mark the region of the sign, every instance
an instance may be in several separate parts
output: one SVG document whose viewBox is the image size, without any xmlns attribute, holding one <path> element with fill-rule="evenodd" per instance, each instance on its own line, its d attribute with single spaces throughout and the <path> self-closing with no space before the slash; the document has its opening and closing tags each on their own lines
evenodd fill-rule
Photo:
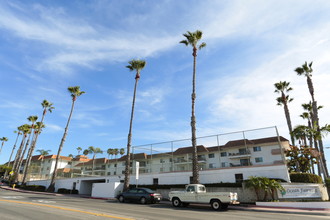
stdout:
<svg viewBox="0 0 330 220">
<path fill-rule="evenodd" d="M 283 186 L 285 190 L 284 192 L 278 192 L 279 198 L 321 198 L 322 196 L 318 186 L 316 185 L 311 184 L 309 185 L 281 185 Z"/>
<path fill-rule="evenodd" d="M 139 163 L 140 162 L 136 161 L 136 178 L 138 181 L 139 177 Z"/>
</svg>

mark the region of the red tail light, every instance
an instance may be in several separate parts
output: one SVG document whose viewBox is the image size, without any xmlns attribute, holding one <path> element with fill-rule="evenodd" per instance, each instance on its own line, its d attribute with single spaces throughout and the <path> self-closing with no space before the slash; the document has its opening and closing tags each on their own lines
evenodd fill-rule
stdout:
<svg viewBox="0 0 330 220">
<path fill-rule="evenodd" d="M 150 193 L 150 196 L 154 196 L 153 192 L 151 195 Z"/>
</svg>

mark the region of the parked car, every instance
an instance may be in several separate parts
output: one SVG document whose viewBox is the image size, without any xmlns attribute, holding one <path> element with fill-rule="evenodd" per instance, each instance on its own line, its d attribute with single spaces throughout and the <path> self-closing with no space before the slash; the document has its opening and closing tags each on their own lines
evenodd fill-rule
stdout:
<svg viewBox="0 0 330 220">
<path fill-rule="evenodd" d="M 153 191 L 153 190 L 146 188 L 133 188 L 135 189 L 131 189 L 118 195 L 117 198 L 121 203 L 128 201 L 135 202 L 140 202 L 141 204 L 152 203 L 157 203 L 161 201 L 162 197 L 162 195 Z"/>
</svg>

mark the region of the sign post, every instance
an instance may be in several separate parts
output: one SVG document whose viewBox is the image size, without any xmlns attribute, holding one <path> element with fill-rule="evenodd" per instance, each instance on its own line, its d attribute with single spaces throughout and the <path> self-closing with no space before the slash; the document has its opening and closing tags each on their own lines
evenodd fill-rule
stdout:
<svg viewBox="0 0 330 220">
<path fill-rule="evenodd" d="M 139 163 L 140 162 L 136 161 L 136 189 L 138 186 L 139 172 Z"/>
</svg>

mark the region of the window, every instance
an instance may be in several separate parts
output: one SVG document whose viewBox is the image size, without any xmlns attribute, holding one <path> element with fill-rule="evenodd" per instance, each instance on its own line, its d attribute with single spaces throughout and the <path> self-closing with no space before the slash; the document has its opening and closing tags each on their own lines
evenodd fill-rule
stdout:
<svg viewBox="0 0 330 220">
<path fill-rule="evenodd" d="M 209 168 L 216 168 L 214 163 L 210 163 L 209 166 Z"/>
<path fill-rule="evenodd" d="M 160 163 L 165 163 L 165 160 L 164 159 L 160 159 Z"/>
<path fill-rule="evenodd" d="M 50 167 L 47 167 L 47 170 L 50 170 Z"/>
<path fill-rule="evenodd" d="M 227 152 L 221 152 L 221 157 L 226 157 L 227 156 Z"/>
<path fill-rule="evenodd" d="M 107 172 L 108 177 L 110 174 L 111 176 L 111 172 Z"/>
<path fill-rule="evenodd" d="M 109 169 L 111 165 L 109 163 L 108 167 Z"/>
<path fill-rule="evenodd" d="M 243 166 L 248 166 L 249 164 L 249 159 L 240 159 L 240 165 Z"/>
<path fill-rule="evenodd" d="M 51 163 L 51 160 L 48 160 L 48 163 Z"/>
<path fill-rule="evenodd" d="M 221 165 L 221 167 L 227 167 L 227 163 L 226 162 L 222 162 Z"/>
<path fill-rule="evenodd" d="M 259 163 L 263 162 L 263 158 L 261 157 L 257 157 L 256 159 L 255 157 L 255 162 L 258 163 Z"/>
<path fill-rule="evenodd" d="M 213 152 L 212 154 L 208 154 L 209 159 L 210 158 L 214 158 L 215 157 Z"/>
<path fill-rule="evenodd" d="M 239 154 L 242 154 L 240 155 L 244 154 L 243 155 L 246 154 L 247 154 L 247 149 L 246 148 L 242 148 L 240 149 L 239 150 Z"/>
<path fill-rule="evenodd" d="M 164 172 L 164 168 L 162 166 L 160 169 L 160 172 Z"/>
<path fill-rule="evenodd" d="M 169 158 L 169 162 L 172 162 L 172 158 Z"/>
<path fill-rule="evenodd" d="M 116 175 L 116 171 L 115 170 L 114 175 Z"/>
<path fill-rule="evenodd" d="M 253 147 L 253 150 L 254 152 L 261 151 L 261 147 L 259 146 L 255 146 L 257 147 Z"/>
<path fill-rule="evenodd" d="M 114 164 L 114 167 L 117 167 L 117 164 Z"/>
<path fill-rule="evenodd" d="M 236 183 L 242 183 L 243 181 L 243 174 L 235 174 L 235 177 Z"/>
<path fill-rule="evenodd" d="M 72 165 L 72 162 L 68 162 L 68 165 Z"/>
<path fill-rule="evenodd" d="M 122 170 L 122 174 L 125 174 L 125 170 Z"/>
<path fill-rule="evenodd" d="M 158 178 L 153 178 L 153 185 L 158 185 Z"/>
</svg>

